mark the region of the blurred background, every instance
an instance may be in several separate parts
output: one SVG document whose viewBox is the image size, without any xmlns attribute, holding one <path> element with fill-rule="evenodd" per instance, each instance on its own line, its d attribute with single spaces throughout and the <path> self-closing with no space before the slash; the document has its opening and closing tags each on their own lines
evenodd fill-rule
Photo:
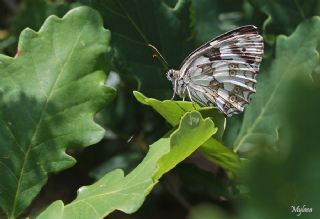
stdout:
<svg viewBox="0 0 320 219">
<path fill-rule="evenodd" d="M 257 26 L 265 39 L 265 53 L 261 72 L 267 75 L 275 56 L 276 39 L 281 34 L 290 35 L 302 21 L 320 14 L 320 0 L 236 0 L 139 0 L 0 0 L 0 52 L 9 56 L 15 56 L 20 32 L 27 27 L 38 30 L 49 15 L 63 16 L 69 9 L 82 5 L 87 5 L 98 10 L 104 20 L 105 27 L 111 30 L 112 36 L 111 48 L 100 63 L 109 75 L 106 84 L 117 89 L 117 95 L 113 102 L 96 116 L 96 121 L 107 130 L 104 140 L 97 144 L 84 149 L 74 149 L 67 151 L 78 160 L 75 166 L 62 172 L 50 175 L 47 184 L 24 215 L 35 215 L 54 200 L 60 199 L 67 203 L 74 199 L 78 188 L 92 183 L 111 170 L 119 168 L 128 173 L 141 161 L 152 143 L 163 136 L 171 128 L 161 116 L 151 109 L 138 103 L 132 94 L 132 90 L 139 90 L 149 97 L 161 99 L 170 99 L 172 95 L 172 86 L 165 76 L 165 68 L 152 56 L 153 52 L 146 44 L 150 43 L 157 47 L 172 68 L 178 68 L 185 57 L 192 51 L 205 42 L 227 31 L 246 24 Z M 298 79 L 289 82 L 287 99 L 281 103 L 286 113 L 282 117 L 285 125 L 279 129 L 279 137 L 275 145 L 260 148 L 248 157 L 242 159 L 244 166 L 238 176 L 231 176 L 213 163 L 193 155 L 163 177 L 137 212 L 129 216 L 118 211 L 107 217 L 117 219 L 164 219 L 222 219 L 241 218 L 245 219 L 296 218 L 291 206 L 307 206 L 313 208 L 313 213 L 303 214 L 299 218 L 320 218 L 320 145 L 319 141 L 320 107 L 319 64 L 313 73 L 313 83 L 308 83 Z M 228 119 L 223 138 L 224 145 L 232 148 L 242 125 L 243 115 L 237 115 Z"/>
</svg>

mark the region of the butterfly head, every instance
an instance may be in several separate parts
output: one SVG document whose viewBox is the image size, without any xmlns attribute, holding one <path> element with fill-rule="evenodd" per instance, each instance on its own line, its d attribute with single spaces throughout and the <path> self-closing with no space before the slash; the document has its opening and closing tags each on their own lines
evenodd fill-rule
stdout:
<svg viewBox="0 0 320 219">
<path fill-rule="evenodd" d="M 178 77 L 179 71 L 173 70 L 175 69 L 170 69 L 169 71 L 168 69 L 167 76 L 167 77 L 169 81 L 173 81 Z"/>
</svg>

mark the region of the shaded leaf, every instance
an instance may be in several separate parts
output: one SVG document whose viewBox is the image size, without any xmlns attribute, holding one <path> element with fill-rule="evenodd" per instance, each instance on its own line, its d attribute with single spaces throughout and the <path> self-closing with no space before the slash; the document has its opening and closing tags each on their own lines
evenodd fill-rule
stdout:
<svg viewBox="0 0 320 219">
<path fill-rule="evenodd" d="M 223 196 L 226 200 L 232 200 L 234 197 L 233 190 L 231 189 L 233 181 L 232 180 L 228 180 L 228 176 L 223 176 L 223 177 L 216 172 L 218 168 L 212 165 L 208 164 L 207 169 L 194 164 L 189 161 L 194 158 L 196 153 L 185 162 L 184 162 L 171 172 L 173 173 L 169 177 L 177 176 L 176 185 L 180 190 L 180 192 L 191 205 L 196 204 L 205 200 L 215 201 L 219 202 Z"/>
<path fill-rule="evenodd" d="M 278 151 L 271 153 L 265 153 L 265 151 L 257 156 L 251 161 L 248 169 L 245 175 L 244 180 L 250 191 L 250 199 L 242 202 L 241 217 L 239 218 L 245 219 L 294 218 L 301 217 L 299 218 L 318 219 L 320 216 L 319 208 L 320 198 L 320 187 L 318 186 L 320 181 L 320 162 L 319 158 L 320 150 L 319 143 L 320 99 L 311 97 L 319 97 L 320 92 L 320 88 L 319 84 L 312 84 L 298 79 L 293 81 L 289 89 L 291 94 L 284 102 L 287 112 L 284 116 L 285 123 L 285 127 L 280 136 L 285 147 L 281 147 Z M 301 212 L 300 217 L 298 212 L 293 212 L 292 206 L 301 208 L 312 208 L 312 212 Z M 288 145 L 290 150 L 287 150 Z"/>
<path fill-rule="evenodd" d="M 279 137 L 279 131 L 283 128 L 283 115 L 287 113 L 284 109 L 285 101 L 290 95 L 287 88 L 293 82 L 291 81 L 298 78 L 301 80 L 312 81 L 312 73 L 319 63 L 319 55 L 316 49 L 319 47 L 320 31 L 320 17 L 315 17 L 302 23 L 290 37 L 279 36 L 276 43 L 276 51 L 275 58 L 271 64 L 270 68 L 264 68 L 269 70 L 267 71 L 262 69 L 262 73 L 258 76 L 257 91 L 251 104 L 247 107 L 240 132 L 235 142 L 234 149 L 236 151 L 246 152 L 251 150 L 255 147 L 269 146 L 273 148 L 277 146 Z"/>
<path fill-rule="evenodd" d="M 216 130 L 213 123 L 210 119 L 202 119 L 200 112 L 193 111 L 185 115 L 181 120 L 180 126 L 175 132 L 171 134 L 170 138 L 162 138 L 150 146 L 150 150 L 142 162 L 131 172 L 125 177 L 122 170 L 118 169 L 109 173 L 97 182 L 92 185 L 80 188 L 78 192 L 78 197 L 71 203 L 63 207 L 60 201 L 55 202 L 38 217 L 42 219 L 52 218 L 53 212 L 59 212 L 63 211 L 63 216 L 54 219 L 81 218 L 103 218 L 112 212 L 117 209 L 126 213 L 133 213 L 141 206 L 145 198 L 149 193 L 160 177 L 174 167 L 181 161 L 187 157 L 209 138 Z"/>
<path fill-rule="evenodd" d="M 67 4 L 57 3 L 53 3 L 46 0 L 23 0 L 20 6 L 19 10 L 12 21 L 11 28 L 11 32 L 15 35 L 19 35 L 22 30 L 27 27 L 34 29 L 39 29 L 42 25 L 45 20 L 48 16 L 53 15 L 61 16 L 65 14 L 69 10 L 69 6 Z"/>
<path fill-rule="evenodd" d="M 198 205 L 193 207 L 192 208 L 189 214 L 186 219 L 230 219 L 231 217 L 221 208 L 210 203 L 202 203 Z"/>
<path fill-rule="evenodd" d="M 247 25 L 255 25 L 260 26 L 262 22 L 261 14 L 258 14 L 255 9 L 249 4 L 247 0 L 226 0 L 222 1 L 216 0 L 193 0 L 194 5 L 195 9 L 195 17 L 196 23 L 195 28 L 196 36 L 196 42 L 198 46 L 206 42 L 223 33 L 236 28 L 240 26 Z"/>
<path fill-rule="evenodd" d="M 311 0 L 307 1 L 303 0 L 279 0 L 275 1 L 257 0 L 251 0 L 252 3 L 268 16 L 264 23 L 264 29 L 266 38 L 271 42 L 275 41 L 277 35 L 282 34 L 288 35 L 292 33 L 298 25 L 301 22 L 316 15 L 320 15 L 320 2 L 317 0 Z"/>
<path fill-rule="evenodd" d="M 228 147 L 232 147 L 234 143 L 234 142 L 238 135 L 242 124 L 243 114 L 236 114 L 231 117 L 227 118 L 226 124 L 227 123 L 225 131 L 223 137 L 223 144 L 227 146 Z"/>
<path fill-rule="evenodd" d="M 193 29 L 191 16 L 192 8 L 191 0 L 178 0 L 174 7 L 171 7 L 161 0 L 120 0 L 116 1 L 110 0 L 83 0 L 81 1 L 97 9 L 103 15 L 105 22 L 107 28 L 112 29 L 113 35 L 111 44 L 113 49 L 113 63 L 116 70 L 125 77 L 133 77 L 139 80 L 139 89 L 147 94 L 161 98 L 168 97 L 172 95 L 171 83 L 166 78 L 164 69 L 156 58 L 153 58 L 153 51 L 146 45 L 151 44 L 158 48 L 171 67 L 178 68 L 183 60 L 192 49 L 193 42 L 192 33 Z"/>
<path fill-rule="evenodd" d="M 220 142 L 214 138 L 210 138 L 208 141 L 203 144 L 200 148 L 200 150 L 205 157 L 209 160 L 226 170 L 229 171 L 236 175 L 240 167 L 240 161 L 238 155 L 228 148 L 226 147 Z"/>
<path fill-rule="evenodd" d="M 81 7 L 71 11 L 61 19 L 53 16 L 47 19 L 38 33 L 28 28 L 22 32 L 19 44 L 19 56 L 15 58 L 0 55 L 0 134 L 1 144 L 0 171 L 2 175 L 0 179 L 0 206 L 7 214 L 9 218 L 16 218 L 30 203 L 46 182 L 48 172 L 56 172 L 71 166 L 75 163 L 75 159 L 65 153 L 67 147 L 84 147 L 100 141 L 104 135 L 104 130 L 93 121 L 94 114 L 104 106 L 114 95 L 114 90 L 104 85 L 105 75 L 103 71 L 94 71 L 98 57 L 107 50 L 110 34 L 107 30 L 103 29 L 102 20 L 96 12 L 86 7 Z"/>
<path fill-rule="evenodd" d="M 12 38 L 11 45 L 9 49 L 12 54 L 15 54 L 16 50 L 17 43 L 20 32 L 27 27 L 35 30 L 39 29 L 47 17 L 51 15 L 56 15 L 60 17 L 64 15 L 70 8 L 70 6 L 66 4 L 51 2 L 47 0 L 23 0 L 20 5 L 19 9 L 13 18 L 11 22 L 10 29 L 10 33 Z"/>
</svg>

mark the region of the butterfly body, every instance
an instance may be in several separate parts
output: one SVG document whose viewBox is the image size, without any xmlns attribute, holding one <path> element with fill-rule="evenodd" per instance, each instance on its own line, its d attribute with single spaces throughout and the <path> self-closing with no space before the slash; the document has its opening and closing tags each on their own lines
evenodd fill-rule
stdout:
<svg viewBox="0 0 320 219">
<path fill-rule="evenodd" d="M 190 81 L 188 78 L 180 77 L 180 71 L 174 70 L 175 69 L 171 69 L 167 72 L 167 76 L 168 80 L 172 81 L 172 83 L 174 90 L 174 95 L 177 94 L 182 98 L 184 99 L 188 94 L 187 93 L 187 89 L 189 85 Z M 173 97 L 174 99 L 174 96 Z"/>
<path fill-rule="evenodd" d="M 183 62 L 179 70 L 170 69 L 167 73 L 167 77 L 173 84 L 174 95 L 177 94 L 184 99 L 186 97 L 202 106 L 215 106 L 221 110 L 225 115 L 230 116 L 243 111 L 245 106 L 250 103 L 250 95 L 255 92 L 256 78 L 263 53 L 263 39 L 258 33 L 256 27 L 250 25 L 244 26 L 224 34 L 203 45 L 189 55 Z"/>
</svg>

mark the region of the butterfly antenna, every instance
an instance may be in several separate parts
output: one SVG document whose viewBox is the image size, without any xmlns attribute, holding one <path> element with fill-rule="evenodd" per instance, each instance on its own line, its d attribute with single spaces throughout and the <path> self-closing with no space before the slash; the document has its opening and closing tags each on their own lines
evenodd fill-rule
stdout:
<svg viewBox="0 0 320 219">
<path fill-rule="evenodd" d="M 148 44 L 149 47 L 154 51 L 153 58 L 158 58 L 158 59 L 165 69 L 167 70 L 169 69 L 169 65 L 161 54 L 157 49 L 156 47 L 151 44 Z"/>
</svg>

